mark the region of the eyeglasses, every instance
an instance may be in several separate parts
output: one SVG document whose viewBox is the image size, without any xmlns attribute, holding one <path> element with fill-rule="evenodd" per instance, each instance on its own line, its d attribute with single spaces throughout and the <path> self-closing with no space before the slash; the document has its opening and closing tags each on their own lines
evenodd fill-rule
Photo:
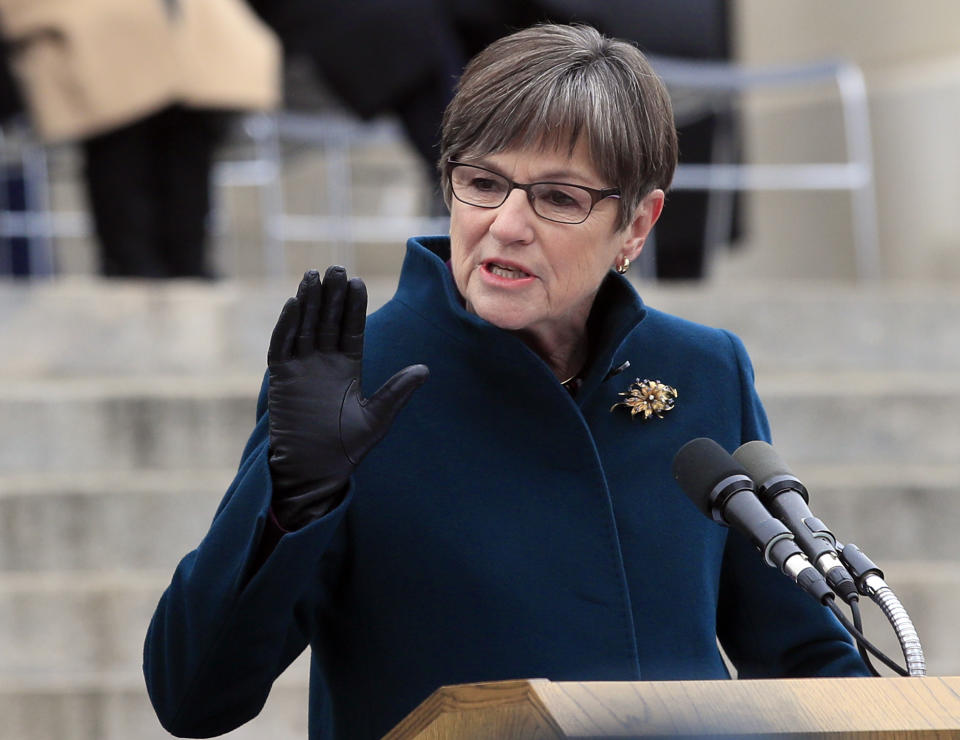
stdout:
<svg viewBox="0 0 960 740">
<path fill-rule="evenodd" d="M 456 199 L 466 204 L 483 208 L 496 208 L 503 204 L 514 188 L 525 192 L 533 210 L 540 217 L 550 221 L 567 224 L 579 224 L 587 219 L 596 203 L 608 197 L 620 198 L 619 188 L 599 189 L 566 183 L 553 182 L 517 183 L 502 175 L 489 169 L 448 159 L 448 176 L 452 192 Z"/>
</svg>

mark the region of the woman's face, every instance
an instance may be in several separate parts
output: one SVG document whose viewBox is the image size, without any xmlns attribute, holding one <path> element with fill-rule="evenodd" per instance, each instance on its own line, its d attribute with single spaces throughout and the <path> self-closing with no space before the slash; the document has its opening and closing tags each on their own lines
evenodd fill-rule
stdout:
<svg viewBox="0 0 960 740">
<path fill-rule="evenodd" d="M 663 192 L 658 190 L 644 198 L 630 224 L 622 231 L 615 231 L 619 201 L 613 197 L 598 201 L 587 219 L 581 224 L 560 224 L 543 219 L 534 212 L 525 192 L 515 188 L 498 208 L 480 208 L 451 199 L 451 262 L 454 279 L 469 311 L 503 329 L 530 333 L 549 343 L 552 337 L 582 336 L 596 292 L 607 273 L 623 256 L 633 260 L 640 254 L 644 240 L 662 208 Z M 567 183 L 601 189 L 617 186 L 603 181 L 593 167 L 585 144 L 581 140 L 570 156 L 569 150 L 535 149 L 509 150 L 468 161 L 522 183 L 546 181 Z"/>
</svg>

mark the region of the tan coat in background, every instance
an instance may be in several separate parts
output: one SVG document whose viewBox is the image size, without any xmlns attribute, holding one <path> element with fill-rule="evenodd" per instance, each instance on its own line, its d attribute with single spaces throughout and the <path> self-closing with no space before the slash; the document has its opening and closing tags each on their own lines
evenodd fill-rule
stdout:
<svg viewBox="0 0 960 740">
<path fill-rule="evenodd" d="M 64 0 L 0 0 L 0 28 L 13 47 L 13 64 L 21 82 L 33 122 L 42 138 L 48 142 L 84 138 L 121 126 L 175 103 L 200 108 L 251 110 L 272 108 L 279 103 L 281 53 L 278 41 L 241 0 Z"/>
</svg>

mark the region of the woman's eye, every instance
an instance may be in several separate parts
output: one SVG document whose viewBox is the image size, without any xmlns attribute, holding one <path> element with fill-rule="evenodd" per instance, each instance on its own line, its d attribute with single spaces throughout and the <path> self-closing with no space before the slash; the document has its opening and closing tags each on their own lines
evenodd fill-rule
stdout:
<svg viewBox="0 0 960 740">
<path fill-rule="evenodd" d="M 550 205 L 560 207 L 577 206 L 578 202 L 575 198 L 565 191 L 555 189 L 549 191 L 546 195 L 546 200 Z"/>
<path fill-rule="evenodd" d="M 470 182 L 470 187 L 476 190 L 486 192 L 496 191 L 502 188 L 498 181 L 491 178 L 474 177 Z"/>
</svg>

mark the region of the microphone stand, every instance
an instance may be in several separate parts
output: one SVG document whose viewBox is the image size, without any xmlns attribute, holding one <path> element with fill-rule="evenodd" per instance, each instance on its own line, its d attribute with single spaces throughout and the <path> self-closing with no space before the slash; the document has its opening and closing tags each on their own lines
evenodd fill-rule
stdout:
<svg viewBox="0 0 960 740">
<path fill-rule="evenodd" d="M 922 677 L 926 675 L 925 659 L 918 635 L 910 618 L 902 604 L 884 580 L 882 571 L 854 544 L 843 546 L 838 543 L 837 548 L 841 560 L 853 577 L 861 594 L 868 597 L 878 605 L 895 632 L 907 665 L 908 676 Z"/>
</svg>

